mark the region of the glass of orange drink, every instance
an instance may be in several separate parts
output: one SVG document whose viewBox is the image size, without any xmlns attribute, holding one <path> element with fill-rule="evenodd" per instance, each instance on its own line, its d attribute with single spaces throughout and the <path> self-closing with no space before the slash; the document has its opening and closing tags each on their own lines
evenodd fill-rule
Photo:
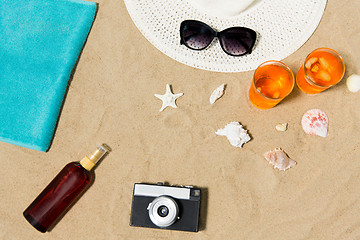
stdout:
<svg viewBox="0 0 360 240">
<path fill-rule="evenodd" d="M 335 51 L 331 49 L 327 48 L 319 48 L 310 53 L 307 57 L 303 65 L 298 72 L 296 79 L 297 85 L 299 89 L 308 94 L 316 94 L 321 92 L 335 85 L 340 82 L 344 75 L 345 71 L 345 65 L 342 57 Z"/>
<path fill-rule="evenodd" d="M 294 87 L 295 82 L 293 73 L 289 67 L 283 63 L 279 61 L 272 60 L 263 63 L 256 69 L 253 78 L 250 88 L 249 93 L 249 99 L 253 105 L 260 109 L 268 109 L 273 107 L 281 101 L 290 94 Z"/>
</svg>

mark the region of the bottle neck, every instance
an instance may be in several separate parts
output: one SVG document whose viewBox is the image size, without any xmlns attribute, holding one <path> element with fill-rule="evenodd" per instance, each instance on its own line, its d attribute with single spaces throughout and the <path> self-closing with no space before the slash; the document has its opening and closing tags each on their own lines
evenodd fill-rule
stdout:
<svg viewBox="0 0 360 240">
<path fill-rule="evenodd" d="M 96 164 L 109 150 L 103 145 L 102 145 L 89 157 L 85 156 L 80 162 L 81 166 L 88 171 L 91 171 Z"/>
<path fill-rule="evenodd" d="M 85 169 L 88 171 L 91 171 L 95 165 L 95 163 L 91 161 L 88 157 L 85 157 L 80 161 L 80 165 Z"/>
</svg>

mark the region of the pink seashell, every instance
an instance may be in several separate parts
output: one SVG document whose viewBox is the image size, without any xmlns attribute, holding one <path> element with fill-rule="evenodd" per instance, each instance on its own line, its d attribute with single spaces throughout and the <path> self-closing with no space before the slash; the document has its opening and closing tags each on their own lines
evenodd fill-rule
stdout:
<svg viewBox="0 0 360 240">
<path fill-rule="evenodd" d="M 328 118 L 325 112 L 324 112 L 319 109 L 311 109 L 304 114 L 301 122 L 302 124 L 303 129 L 307 134 L 320 136 L 325 138 L 328 134 Z"/>
<path fill-rule="evenodd" d="M 272 165 L 275 167 L 273 168 L 277 168 L 284 171 L 296 165 L 296 162 L 288 157 L 286 153 L 280 148 L 277 148 L 272 151 L 266 152 L 264 155 L 265 159 Z"/>
</svg>

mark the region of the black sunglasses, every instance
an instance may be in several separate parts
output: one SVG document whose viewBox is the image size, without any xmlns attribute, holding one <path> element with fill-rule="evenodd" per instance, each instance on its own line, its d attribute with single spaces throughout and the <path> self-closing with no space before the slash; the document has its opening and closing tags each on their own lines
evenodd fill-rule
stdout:
<svg viewBox="0 0 360 240">
<path fill-rule="evenodd" d="M 221 47 L 226 54 L 233 56 L 242 56 L 246 54 L 250 54 L 254 45 L 256 41 L 256 32 L 251 29 L 243 27 L 232 27 L 219 32 L 216 31 L 206 24 L 202 22 L 194 20 L 186 20 L 181 23 L 180 28 L 181 44 L 183 44 L 187 47 L 193 50 L 202 50 L 208 47 L 216 36 L 219 39 Z"/>
</svg>

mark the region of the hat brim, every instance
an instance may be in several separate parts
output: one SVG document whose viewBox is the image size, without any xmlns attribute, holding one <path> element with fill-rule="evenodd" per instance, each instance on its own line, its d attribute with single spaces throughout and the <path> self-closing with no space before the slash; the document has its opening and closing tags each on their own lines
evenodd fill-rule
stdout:
<svg viewBox="0 0 360 240">
<path fill-rule="evenodd" d="M 172 58 L 180 62 L 193 67 L 211 71 L 224 72 L 239 72 L 253 70 L 260 64 L 268 60 L 282 60 L 297 50 L 309 39 L 316 29 L 321 19 L 324 12 L 327 0 L 263 0 L 236 16 L 230 17 L 215 17 L 198 10 L 194 7 L 186 0 L 125 0 L 126 7 L 132 19 L 137 27 L 145 37 L 157 48 L 162 52 Z M 238 26 L 250 28 L 257 32 L 257 41 L 251 54 L 239 57 L 230 56 L 223 52 L 217 39 L 206 49 L 202 51 L 194 51 L 180 44 L 180 36 L 179 31 L 181 22 L 190 19 L 202 21 L 215 29 L 219 31 L 231 27 Z"/>
</svg>

